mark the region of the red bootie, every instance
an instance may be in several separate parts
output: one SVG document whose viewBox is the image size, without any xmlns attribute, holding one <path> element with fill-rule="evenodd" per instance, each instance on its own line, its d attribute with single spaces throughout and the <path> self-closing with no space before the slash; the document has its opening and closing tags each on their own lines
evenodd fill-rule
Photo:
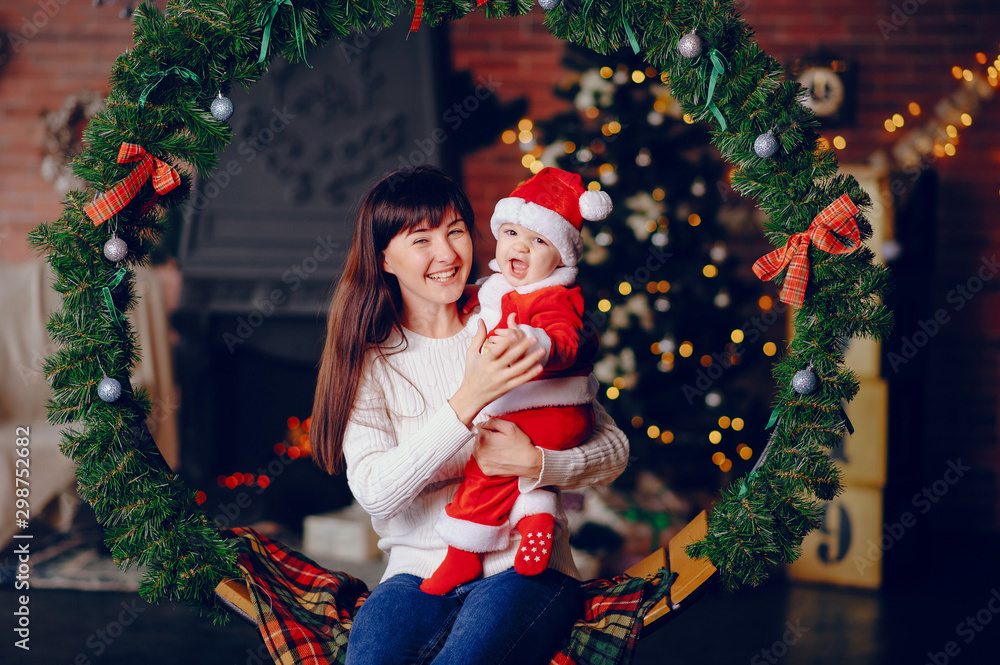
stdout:
<svg viewBox="0 0 1000 665">
<path fill-rule="evenodd" d="M 522 536 L 519 548 L 515 558 L 515 570 L 522 575 L 537 575 L 547 569 L 552 552 L 555 521 L 553 515 L 544 513 L 524 517 L 518 522 L 516 527 Z"/>
<path fill-rule="evenodd" d="M 448 551 L 444 560 L 433 574 L 420 585 L 421 590 L 432 595 L 443 595 L 451 591 L 459 585 L 473 580 L 482 573 L 482 562 L 479 554 L 462 550 L 449 546 Z"/>
</svg>

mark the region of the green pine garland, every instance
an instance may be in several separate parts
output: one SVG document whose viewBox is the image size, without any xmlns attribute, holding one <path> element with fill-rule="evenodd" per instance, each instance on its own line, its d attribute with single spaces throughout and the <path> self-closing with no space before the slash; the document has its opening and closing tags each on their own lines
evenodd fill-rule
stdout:
<svg viewBox="0 0 1000 665">
<path fill-rule="evenodd" d="M 83 428 L 65 430 L 62 451 L 77 462 L 80 493 L 93 506 L 118 564 L 147 566 L 140 593 L 149 601 L 181 600 L 221 621 L 227 614 L 213 603 L 213 588 L 222 578 L 237 575 L 234 549 L 196 504 L 193 493 L 166 467 L 143 423 L 151 410 L 147 396 L 129 386 L 129 375 L 140 355 L 133 330 L 112 320 L 101 294 L 118 270 L 101 255 L 113 223 L 130 248 L 126 264 L 142 265 L 159 239 L 161 209 L 182 204 L 190 192 L 191 175 L 183 165 L 207 177 L 215 168 L 219 151 L 233 138 L 229 127 L 206 112 L 217 91 L 257 81 L 275 54 L 300 62 L 300 43 L 313 47 L 356 31 L 386 28 L 399 16 L 410 19 L 414 2 L 389 0 L 294 0 L 277 8 L 264 61 L 258 63 L 264 29 L 256 19 L 274 0 L 171 0 L 163 11 L 144 3 L 134 11 L 134 48 L 120 55 L 112 70 L 107 108 L 90 122 L 84 134 L 86 149 L 72 161 L 73 170 L 90 188 L 68 194 L 59 220 L 38 226 L 28 237 L 33 247 L 47 255 L 64 301 L 47 328 L 61 349 L 47 359 L 45 371 L 53 390 L 48 417 L 55 424 L 81 423 Z M 752 41 L 752 30 L 740 20 L 731 0 L 587 0 L 575 14 L 560 6 L 547 14 L 545 23 L 555 36 L 606 54 L 628 44 L 631 27 L 649 64 L 663 72 L 685 111 L 711 124 L 715 144 L 737 169 L 733 184 L 741 193 L 756 198 L 769 217 L 768 238 L 780 247 L 792 233 L 804 230 L 821 209 L 846 191 L 860 208 L 870 202 L 853 178 L 836 176 L 835 155 L 818 151 L 815 118 L 797 102 L 799 85 L 780 80 L 781 67 Z M 809 294 L 795 317 L 796 334 L 773 376 L 785 387 L 795 372 L 811 363 L 820 380 L 820 389 L 806 397 L 784 387 L 775 405 L 782 413 L 764 460 L 752 477 L 725 490 L 710 520 L 708 537 L 690 550 L 714 561 L 727 587 L 760 583 L 773 565 L 796 559 L 803 536 L 817 526 L 822 504 L 841 490 L 838 473 L 825 451 L 840 442 L 845 426 L 840 404 L 857 393 L 857 379 L 843 367 L 842 340 L 853 336 L 881 337 L 887 333 L 891 317 L 880 301 L 888 276 L 865 247 L 845 257 L 812 252 Z M 154 194 L 148 183 L 114 221 L 95 227 L 83 211 L 84 205 L 125 177 L 135 165 L 115 162 L 122 142 L 140 144 L 153 155 L 178 166 L 182 185 L 147 206 Z M 458 19 L 476 8 L 474 0 L 428 0 L 423 7 L 423 26 Z M 530 0 L 491 0 L 484 9 L 490 19 L 525 14 L 533 8 Z M 677 39 L 695 27 L 706 52 L 695 62 L 677 53 Z M 760 159 L 751 150 L 754 139 L 773 128 L 782 148 L 772 159 Z M 723 55 L 725 65 L 711 101 L 707 99 L 710 48 Z M 97 386 L 105 374 L 120 381 L 125 392 L 109 404 L 98 398 Z M 136 298 L 129 279 L 115 292 L 115 307 L 125 313 Z M 706 102 L 713 101 L 728 125 L 723 132 Z M 162 78 L 140 106 L 141 93 L 157 78 Z M 858 217 L 864 240 L 871 236 L 867 222 Z M 194 75 L 177 76 L 178 67 Z"/>
</svg>

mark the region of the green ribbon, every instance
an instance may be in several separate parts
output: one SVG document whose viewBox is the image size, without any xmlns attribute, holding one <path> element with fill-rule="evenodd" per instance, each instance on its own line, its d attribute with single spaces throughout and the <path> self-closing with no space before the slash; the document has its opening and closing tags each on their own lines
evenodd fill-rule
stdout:
<svg viewBox="0 0 1000 665">
<path fill-rule="evenodd" d="M 748 492 L 749 486 L 753 481 L 756 475 L 756 470 L 752 470 L 742 481 L 740 489 L 738 494 L 739 498 L 743 498 L 746 494 Z"/>
<path fill-rule="evenodd" d="M 717 49 L 712 48 L 708 53 L 708 57 L 712 64 L 712 70 L 709 79 L 709 83 L 705 109 L 711 110 L 719 124 L 722 131 L 727 130 L 727 121 L 713 100 L 715 88 L 719 77 L 725 70 L 724 65 L 724 59 Z"/>
<path fill-rule="evenodd" d="M 780 417 L 782 410 L 781 406 L 777 406 L 772 412 L 768 421 L 767 425 L 765 426 L 765 430 L 770 429 L 776 425 Z"/>
<path fill-rule="evenodd" d="M 111 290 L 119 285 L 128 271 L 126 267 L 121 267 L 117 272 L 108 285 L 102 288 L 102 292 L 105 303 L 111 319 L 117 327 L 122 327 L 123 318 L 115 307 L 111 293 Z"/>
<path fill-rule="evenodd" d="M 148 96 L 152 91 L 163 79 L 172 74 L 193 82 L 198 84 L 199 92 L 195 96 L 201 92 L 201 83 L 199 77 L 192 71 L 182 67 L 174 66 L 169 68 L 152 73 L 144 73 L 142 78 L 153 79 L 144 89 L 140 95 L 138 102 L 140 107 L 144 107 Z"/>
<path fill-rule="evenodd" d="M 624 28 L 632 49 L 635 54 L 638 54 L 640 49 L 637 39 L 625 15 L 625 4 L 623 1 L 622 6 L 621 15 Z"/>
<path fill-rule="evenodd" d="M 306 61 L 305 39 L 299 15 L 291 0 L 265 0 L 258 12 L 256 19 L 257 25 L 263 28 L 263 37 L 258 64 L 262 64 L 266 59 L 274 20 L 281 6 L 286 5 L 291 8 L 294 36 L 297 49 L 300 58 L 309 68 L 313 67 Z"/>
</svg>

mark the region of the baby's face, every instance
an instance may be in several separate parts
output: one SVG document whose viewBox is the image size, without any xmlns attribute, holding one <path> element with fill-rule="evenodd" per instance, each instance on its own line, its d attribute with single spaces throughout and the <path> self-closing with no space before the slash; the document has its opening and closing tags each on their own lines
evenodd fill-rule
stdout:
<svg viewBox="0 0 1000 665">
<path fill-rule="evenodd" d="M 502 273 L 510 285 L 517 287 L 535 283 L 549 276 L 561 263 L 561 257 L 557 248 L 544 236 L 519 225 L 510 223 L 500 225 L 497 242 L 496 259 Z"/>
</svg>

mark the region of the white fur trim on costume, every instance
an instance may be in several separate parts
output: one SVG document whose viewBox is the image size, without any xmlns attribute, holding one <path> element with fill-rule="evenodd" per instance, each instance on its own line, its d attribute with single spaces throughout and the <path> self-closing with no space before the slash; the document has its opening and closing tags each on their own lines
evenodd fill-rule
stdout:
<svg viewBox="0 0 1000 665">
<path fill-rule="evenodd" d="M 524 517 L 540 514 L 549 514 L 553 515 L 558 526 L 564 527 L 569 523 L 557 494 L 550 490 L 536 489 L 529 492 L 520 494 L 513 506 L 509 518 L 510 524 L 516 527 L 517 523 Z"/>
<path fill-rule="evenodd" d="M 478 295 L 480 306 L 480 311 L 477 316 L 485 322 L 487 331 L 491 331 L 500 323 L 501 313 L 501 299 L 503 295 L 513 290 L 501 273 L 497 271 L 484 280 L 480 288 Z M 476 328 L 472 327 L 473 333 Z"/>
<path fill-rule="evenodd" d="M 488 526 L 452 517 L 442 510 L 435 525 L 435 532 L 448 544 L 459 549 L 470 552 L 479 553 L 491 552 L 504 549 L 509 545 L 511 528 L 510 522 L 506 522 L 498 526 Z"/>
<path fill-rule="evenodd" d="M 498 201 L 491 222 L 491 230 L 496 238 L 502 223 L 517 224 L 544 236 L 557 248 L 565 266 L 575 266 L 583 250 L 583 243 L 581 234 L 570 222 L 554 211 L 532 202 L 519 198 L 509 197 Z"/>
<path fill-rule="evenodd" d="M 609 195 L 605 192 L 600 190 L 592 191 L 587 190 L 581 195 L 579 204 L 582 217 L 586 220 L 591 221 L 600 221 L 606 218 L 613 210 L 613 204 Z"/>
<path fill-rule="evenodd" d="M 483 411 L 490 416 L 500 416 L 507 413 L 545 406 L 562 406 L 588 404 L 596 395 L 598 383 L 592 374 L 586 377 L 564 377 L 549 379 L 537 379 L 523 384 L 490 403 Z"/>
<path fill-rule="evenodd" d="M 545 352 L 544 356 L 540 359 L 540 363 L 544 368 L 551 356 L 552 346 L 552 341 L 549 335 L 542 328 L 536 328 L 526 324 L 519 324 L 518 328 L 527 335 L 533 337 L 537 340 L 537 344 L 528 350 L 531 351 L 540 346 Z"/>
</svg>

